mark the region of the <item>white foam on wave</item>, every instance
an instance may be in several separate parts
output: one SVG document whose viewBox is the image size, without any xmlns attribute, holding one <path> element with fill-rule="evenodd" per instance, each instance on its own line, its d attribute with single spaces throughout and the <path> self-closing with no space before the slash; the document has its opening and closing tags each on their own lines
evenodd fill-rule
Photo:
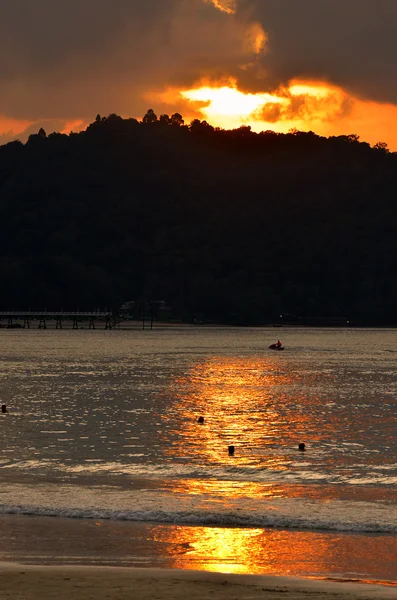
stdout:
<svg viewBox="0 0 397 600">
<path fill-rule="evenodd" d="M 72 477 L 76 475 L 106 475 L 114 478 L 125 476 L 153 479 L 178 479 L 185 478 L 203 480 L 227 480 L 232 479 L 238 482 L 248 481 L 262 483 L 307 483 L 320 482 L 326 484 L 337 484 L 341 483 L 360 487 L 364 485 L 376 485 L 384 487 L 395 485 L 397 478 L 397 463 L 379 466 L 360 463 L 351 464 L 348 471 L 343 469 L 330 472 L 325 469 L 321 463 L 319 467 L 306 460 L 302 461 L 300 456 L 293 460 L 286 460 L 287 470 L 273 469 L 268 463 L 267 467 L 223 465 L 211 466 L 198 464 L 194 465 L 184 463 L 160 464 L 152 463 L 112 461 L 104 461 L 100 459 L 88 459 L 83 463 L 75 464 L 47 459 L 10 461 L 6 460 L 0 464 L 0 468 L 31 474 L 34 470 L 50 479 L 54 473 L 60 473 L 67 477 Z M 143 455 L 136 446 L 136 452 L 119 453 L 119 457 L 132 457 L 142 459 Z M 316 450 L 316 458 L 320 459 L 326 454 L 321 450 Z M 343 453 L 347 450 L 342 447 L 334 451 Z M 383 470 L 383 475 L 379 476 L 378 470 Z M 353 466 L 361 473 L 352 471 Z M 378 452 L 377 450 L 361 452 Z"/>
<path fill-rule="evenodd" d="M 182 490 L 136 489 L 121 490 L 103 486 L 93 487 L 61 485 L 23 486 L 16 484 L 1 493 L 0 514 L 11 514 L 84 519 L 96 519 L 157 522 L 191 525 L 250 527 L 336 531 L 345 532 L 364 532 L 397 534 L 397 507 L 394 503 L 374 501 L 351 501 L 330 499 L 324 500 L 313 499 L 238 495 L 233 498 L 216 491 L 195 495 Z"/>
<path fill-rule="evenodd" d="M 359 485 L 364 486 L 376 484 L 382 484 L 393 485 L 397 484 L 397 477 L 392 478 L 390 477 L 383 477 L 377 474 L 373 474 L 372 476 L 368 477 L 355 478 L 351 478 L 347 483 L 354 485 Z"/>
<path fill-rule="evenodd" d="M 339 521 L 337 518 L 326 520 L 307 515 L 283 515 L 270 511 L 261 515 L 229 512 L 213 514 L 204 512 L 184 511 L 175 513 L 161 510 L 147 510 L 137 511 L 129 510 L 87 509 L 68 507 L 50 507 L 22 505 L 0 505 L 0 514 L 86 519 L 124 521 L 170 523 L 187 525 L 240 527 L 292 529 L 332 531 L 355 533 L 397 534 L 397 522 L 376 521 L 368 522 Z"/>
</svg>

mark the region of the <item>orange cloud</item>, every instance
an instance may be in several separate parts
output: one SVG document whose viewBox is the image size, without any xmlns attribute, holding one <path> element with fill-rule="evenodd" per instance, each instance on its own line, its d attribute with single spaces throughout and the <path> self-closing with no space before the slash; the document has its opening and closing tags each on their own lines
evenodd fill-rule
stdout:
<svg viewBox="0 0 397 600">
<path fill-rule="evenodd" d="M 85 120 L 80 119 L 76 119 L 71 121 L 66 122 L 63 129 L 60 133 L 64 134 L 68 134 L 72 132 L 76 133 L 81 131 L 86 128 L 88 124 L 83 121 Z"/>
<path fill-rule="evenodd" d="M 270 103 L 261 107 L 251 116 L 260 122 L 281 124 L 294 122 L 294 127 L 300 127 L 304 129 L 313 122 L 335 122 L 339 121 L 352 110 L 352 98 L 340 88 L 321 82 L 312 82 L 292 81 L 289 86 L 280 88 L 276 94 L 284 101 L 278 104 Z"/>
<path fill-rule="evenodd" d="M 31 134 L 37 133 L 40 128 L 44 128 L 48 135 L 54 132 L 60 132 L 66 134 L 73 132 L 77 133 L 87 127 L 88 123 L 82 119 L 72 119 L 74 120 L 59 119 L 51 120 L 53 119 L 27 120 L 19 120 L 2 115 L 0 115 L 0 145 L 5 144 L 13 140 L 18 139 L 25 142 Z"/>
<path fill-rule="evenodd" d="M 245 43 L 243 44 L 245 51 L 251 52 L 256 55 L 258 55 L 264 50 L 267 40 L 267 36 L 263 28 L 260 23 L 253 21 L 255 22 L 247 22 L 241 23 L 245 33 Z M 237 11 L 237 0 L 204 0 L 204 3 L 211 4 L 220 11 L 230 15 L 236 15 Z"/>
<path fill-rule="evenodd" d="M 256 55 L 260 54 L 264 50 L 267 41 L 267 37 L 263 29 L 259 23 L 253 23 L 247 27 L 247 34 L 248 42 L 251 48 Z"/>
<path fill-rule="evenodd" d="M 230 14 L 235 14 L 236 12 L 236 0 L 204 0 L 204 2 L 212 4 L 218 9 L 223 12 Z"/>
<path fill-rule="evenodd" d="M 33 121 L 13 119 L 8 117 L 4 115 L 0 115 L 0 138 L 5 138 L 10 139 L 24 132 L 27 128 L 33 124 Z"/>
</svg>

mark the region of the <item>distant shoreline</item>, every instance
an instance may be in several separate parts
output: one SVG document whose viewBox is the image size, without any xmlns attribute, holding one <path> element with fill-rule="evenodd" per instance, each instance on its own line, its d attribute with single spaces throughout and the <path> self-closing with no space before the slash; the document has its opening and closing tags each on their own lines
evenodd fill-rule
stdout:
<svg viewBox="0 0 397 600">
<path fill-rule="evenodd" d="M 161 321 L 154 320 L 152 324 L 150 319 L 123 320 L 117 325 L 111 328 L 115 331 L 121 330 L 125 331 L 134 330 L 167 329 L 214 329 L 218 328 L 227 329 L 240 329 L 244 328 L 255 329 L 280 329 L 284 330 L 293 329 L 305 329 L 310 330 L 317 329 L 338 330 L 352 331 L 360 329 L 397 329 L 397 324 L 381 324 L 352 323 L 347 325 L 340 324 L 318 323 L 287 323 L 283 324 L 269 323 L 255 325 L 248 323 L 237 324 L 233 323 L 189 323 L 181 321 Z M 36 329 L 44 330 L 49 329 L 55 329 L 59 331 L 66 330 L 72 330 L 89 329 L 94 331 L 107 329 L 103 320 L 95 321 L 95 326 L 91 328 L 89 319 L 83 319 L 78 321 L 78 327 L 73 327 L 73 321 L 68 319 L 62 320 L 62 327 L 57 327 L 57 320 L 54 318 L 47 318 L 45 327 L 40 327 L 40 319 L 30 319 L 30 327 L 24 327 L 22 319 L 15 319 L 15 323 L 9 325 L 4 321 L 0 323 L 0 331 Z"/>
<path fill-rule="evenodd" d="M 348 325 L 323 323 L 310 324 L 308 323 L 290 323 L 281 325 L 273 323 L 263 324 L 258 325 L 248 324 L 214 323 L 190 323 L 179 321 L 158 321 L 154 320 L 151 327 L 151 319 L 145 319 L 143 327 L 143 320 L 128 320 L 122 321 L 111 329 L 112 331 L 122 330 L 126 331 L 130 330 L 183 329 L 203 329 L 228 328 L 237 330 L 242 328 L 283 330 L 310 329 L 344 330 L 375 329 L 397 329 L 397 324 L 356 324 L 352 323 Z M 41 330 L 56 330 L 60 331 L 65 330 L 103 330 L 107 329 L 104 321 L 99 320 L 95 322 L 95 327 L 90 327 L 89 320 L 78 320 L 78 327 L 73 327 L 73 320 L 62 320 L 62 327 L 57 327 L 57 322 L 55 318 L 46 319 L 46 327 L 40 327 L 39 319 L 31 320 L 30 327 L 24 327 L 23 322 L 18 320 L 10 326 L 5 323 L 0 323 L 0 331 Z"/>
</svg>

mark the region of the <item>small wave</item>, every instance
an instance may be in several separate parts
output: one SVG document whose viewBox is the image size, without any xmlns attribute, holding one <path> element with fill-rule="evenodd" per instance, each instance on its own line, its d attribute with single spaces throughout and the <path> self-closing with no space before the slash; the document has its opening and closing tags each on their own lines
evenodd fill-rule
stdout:
<svg viewBox="0 0 397 600">
<path fill-rule="evenodd" d="M 296 529 L 320 531 L 334 531 L 354 533 L 397 534 L 397 522 L 385 522 L 376 519 L 366 522 L 359 522 L 318 519 L 305 515 L 295 516 L 280 514 L 276 511 L 270 510 L 263 515 L 240 512 L 224 512 L 215 514 L 194 510 L 178 512 L 159 510 L 116 510 L 96 508 L 52 507 L 23 505 L 0 505 L 0 514 L 50 517 L 55 518 L 87 519 L 121 521 L 163 523 L 206 526 L 225 526 L 261 528 Z"/>
<path fill-rule="evenodd" d="M 211 466 L 205 465 L 194 465 L 175 462 L 171 464 L 144 464 L 140 462 L 103 461 L 103 459 L 88 459 L 83 463 L 71 465 L 64 462 L 49 459 L 27 460 L 4 459 L 0 464 L 0 469 L 30 474 L 36 472 L 49 478 L 55 473 L 65 477 L 103 475 L 115 478 L 125 476 L 146 479 L 178 480 L 182 479 L 220 481 L 234 480 L 237 484 L 246 482 L 267 483 L 289 483 L 310 484 L 317 482 L 324 484 L 347 484 L 352 486 L 373 485 L 384 488 L 395 485 L 397 480 L 397 463 L 379 466 L 367 466 L 361 463 L 350 464 L 350 470 L 330 471 L 320 463 L 318 467 L 312 462 L 303 459 L 302 454 L 288 448 L 277 452 L 285 456 L 285 470 L 273 468 L 269 461 L 263 465 L 235 465 L 231 464 Z M 376 449 L 362 449 L 362 445 L 342 443 L 338 449 L 331 443 L 324 443 L 324 449 L 316 449 L 315 454 L 317 459 L 327 456 L 327 447 L 331 447 L 334 454 L 355 454 L 358 449 L 363 455 L 379 453 Z M 135 448 L 137 451 L 120 453 L 119 458 L 131 457 L 143 459 L 145 455 L 134 445 L 125 445 L 125 449 Z M 271 449 L 267 457 L 273 456 Z M 381 477 L 377 471 L 384 471 Z M 354 467 L 358 468 L 354 472 L 350 471 Z M 80 439 L 87 439 L 81 435 Z M 305 458 L 310 456 L 307 452 Z"/>
</svg>

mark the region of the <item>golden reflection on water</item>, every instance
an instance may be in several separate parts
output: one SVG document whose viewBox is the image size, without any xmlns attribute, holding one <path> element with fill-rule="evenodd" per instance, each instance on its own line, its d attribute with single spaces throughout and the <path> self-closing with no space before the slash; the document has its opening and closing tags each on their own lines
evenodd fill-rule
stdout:
<svg viewBox="0 0 397 600">
<path fill-rule="evenodd" d="M 195 496 L 208 517 L 216 503 L 215 514 L 231 511 L 277 510 L 278 503 L 271 501 L 281 498 L 317 498 L 326 502 L 334 496 L 353 494 L 340 488 L 288 486 L 288 475 L 296 468 L 314 474 L 317 467 L 321 475 L 326 468 L 326 461 L 330 460 L 334 469 L 335 456 L 318 449 L 316 461 L 314 452 L 301 453 L 296 450 L 299 442 L 333 444 L 339 433 L 342 413 L 326 407 L 326 399 L 323 393 L 324 376 L 313 374 L 303 376 L 278 354 L 270 357 L 246 358 L 215 357 L 196 365 L 183 377 L 175 379 L 171 384 L 170 396 L 172 400 L 162 416 L 165 426 L 163 430 L 169 459 L 177 464 L 188 465 L 192 475 L 190 479 L 182 469 L 183 479 L 174 478 L 168 485 L 175 494 Z M 228 573 L 250 573 L 321 576 L 325 573 L 350 573 L 355 559 L 357 572 L 361 569 L 360 561 L 368 560 L 368 549 L 363 546 L 359 536 L 327 535 L 311 532 L 243 527 L 181 526 L 155 526 L 152 531 L 153 540 L 159 543 L 172 568 L 195 569 Z M 387 564 L 389 553 L 384 549 L 382 538 L 365 538 L 373 550 L 372 556 L 383 557 L 383 563 Z M 278 483 L 270 483 L 266 471 L 278 472 Z M 206 477 L 200 479 L 200 468 L 204 464 Z M 228 448 L 235 445 L 235 456 L 229 456 Z M 197 423 L 200 416 L 204 417 L 204 424 Z M 194 465 L 198 466 L 198 474 L 194 470 Z"/>
<path fill-rule="evenodd" d="M 257 573 L 263 571 L 263 563 L 266 563 L 266 551 L 264 551 L 262 538 L 264 533 L 262 529 L 245 529 L 210 527 L 174 527 L 171 534 L 169 527 L 157 527 L 154 536 L 155 541 L 164 543 L 172 541 L 170 548 L 179 548 L 179 552 L 173 556 L 173 567 L 183 569 L 195 567 L 194 568 L 207 571 L 229 573 Z M 262 562 L 258 562 L 259 555 Z"/>
<path fill-rule="evenodd" d="M 371 571 L 378 574 L 379 579 L 395 581 L 395 565 L 393 558 L 397 551 L 397 540 L 392 536 L 370 536 L 350 535 L 304 531 L 286 531 L 274 529 L 203 527 L 196 527 L 160 525 L 154 527 L 150 534 L 150 540 L 160 544 L 163 552 L 168 555 L 167 565 L 172 568 L 201 570 L 231 574 L 258 574 L 321 577 L 330 576 L 335 577 L 343 573 L 356 579 L 365 578 L 366 563 L 370 560 L 372 565 Z"/>
<path fill-rule="evenodd" d="M 228 499 L 245 497 L 256 498 L 280 498 L 285 497 L 285 493 L 282 487 L 271 484 L 267 484 L 245 481 L 219 480 L 203 480 L 185 479 L 183 480 L 172 480 L 172 491 L 175 493 L 180 493 L 192 495 L 202 496 L 220 494 L 224 501 Z"/>
<path fill-rule="evenodd" d="M 295 449 L 302 436 L 303 424 L 307 417 L 302 410 L 303 400 L 291 395 L 291 385 L 300 377 L 278 357 L 274 358 L 238 358 L 218 357 L 197 365 L 184 377 L 180 377 L 173 382 L 174 403 L 163 417 L 166 423 L 169 438 L 168 453 L 174 458 L 181 458 L 190 455 L 208 465 L 258 466 L 269 467 L 276 470 L 285 470 L 285 451 Z M 236 447 L 234 457 L 229 456 L 227 448 L 232 445 Z M 199 416 L 204 417 L 204 424 L 198 424 Z"/>
</svg>

